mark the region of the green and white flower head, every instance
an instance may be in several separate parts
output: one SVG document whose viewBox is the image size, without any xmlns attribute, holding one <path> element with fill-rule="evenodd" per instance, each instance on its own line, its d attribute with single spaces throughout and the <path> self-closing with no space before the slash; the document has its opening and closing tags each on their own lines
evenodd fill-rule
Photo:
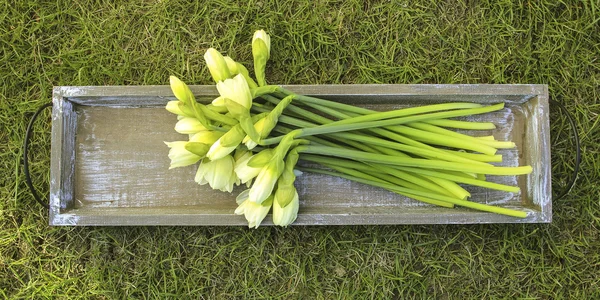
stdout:
<svg viewBox="0 0 600 300">
<path fill-rule="evenodd" d="M 249 200 L 257 203 L 261 203 L 271 195 L 273 191 L 275 185 L 284 168 L 284 163 L 282 159 L 273 156 L 273 160 L 264 166 L 260 171 L 256 178 L 254 183 L 250 189 L 249 196 Z"/>
<path fill-rule="evenodd" d="M 213 79 L 217 83 L 225 80 L 231 77 L 228 66 L 226 61 L 220 52 L 213 48 L 209 48 L 206 52 L 204 56 L 205 61 Z"/>
<path fill-rule="evenodd" d="M 207 157 L 212 160 L 216 160 L 226 156 L 233 152 L 241 142 L 244 138 L 245 134 L 243 130 L 239 124 L 232 128 L 215 142 L 211 147 L 208 153 L 207 152 Z"/>
<path fill-rule="evenodd" d="M 265 133 L 264 135 L 265 130 L 264 129 L 267 122 L 267 118 L 265 117 L 266 118 L 262 118 L 254 124 L 254 126 L 256 130 L 259 134 L 261 139 L 265 138 L 267 137 L 269 132 Z M 246 136 L 242 142 L 246 145 L 247 148 L 251 150 L 255 148 L 258 144 L 254 141 L 248 136 Z"/>
<path fill-rule="evenodd" d="M 245 66 L 235 61 L 231 58 L 227 56 L 224 56 L 224 58 L 228 67 L 230 74 L 231 77 L 234 77 L 240 74 L 245 78 L 250 89 L 256 88 L 257 86 L 256 82 L 251 78 L 248 71 Z"/>
<path fill-rule="evenodd" d="M 174 101 L 169 101 L 166 106 L 166 110 L 170 112 L 179 116 L 188 117 L 193 117 L 194 115 L 193 111 L 191 109 L 187 108 L 183 102 L 176 100 Z"/>
<path fill-rule="evenodd" d="M 201 157 L 193 153 L 192 153 L 185 149 L 185 145 L 189 142 L 183 141 L 177 141 L 175 142 L 163 142 L 170 148 L 168 156 L 171 161 L 169 169 L 191 165 L 199 161 Z"/>
<path fill-rule="evenodd" d="M 263 30 L 256 30 L 253 36 L 252 42 L 254 46 L 254 44 L 256 40 L 261 40 L 264 44 L 266 48 L 266 54 L 267 60 L 270 56 L 270 49 L 271 43 L 270 36 Z"/>
<path fill-rule="evenodd" d="M 238 67 L 238 65 L 233 59 L 228 56 L 224 56 L 224 59 L 227 65 L 229 72 L 231 76 L 235 76 L 241 73 Z"/>
<path fill-rule="evenodd" d="M 194 134 L 202 131 L 206 131 L 207 130 L 196 118 L 188 117 L 183 117 L 176 123 L 175 127 L 175 131 L 182 134 Z"/>
<path fill-rule="evenodd" d="M 206 131 L 201 131 L 197 133 L 190 135 L 189 141 L 192 142 L 196 142 L 205 144 L 210 145 L 214 144 L 224 133 L 223 132 L 208 130 L 204 130 Z"/>
<path fill-rule="evenodd" d="M 259 30 L 254 33 L 252 44 L 252 50 L 254 62 L 254 70 L 257 81 L 259 86 L 266 86 L 265 74 L 266 64 L 270 56 L 270 38 L 268 34 L 263 30 Z"/>
<path fill-rule="evenodd" d="M 251 152 L 247 152 L 238 159 L 236 161 L 235 167 L 234 171 L 242 184 L 250 183 L 259 173 L 261 170 L 261 168 L 252 167 L 247 164 L 254 156 Z"/>
<path fill-rule="evenodd" d="M 299 197 L 296 190 L 292 185 L 292 193 L 279 193 L 279 188 L 275 195 L 273 203 L 273 224 L 281 226 L 286 227 L 292 223 L 296 220 L 299 208 Z M 285 202 L 289 202 L 284 208 L 279 204 Z M 282 197 L 290 197 L 293 199 L 279 199 Z"/>
<path fill-rule="evenodd" d="M 245 190 L 239 194 L 236 200 L 238 207 L 235 211 L 235 214 L 240 215 L 244 215 L 248 223 L 249 228 L 258 228 L 261 223 L 267 215 L 273 203 L 273 197 L 270 197 L 264 201 L 260 204 L 248 200 L 249 194 L 249 190 Z"/>
<path fill-rule="evenodd" d="M 236 149 L 237 145 L 227 147 L 223 146 L 221 142 L 223 142 L 219 138 L 211 147 L 208 153 L 207 152 L 207 157 L 212 160 L 217 160 L 226 156 L 233 152 Z"/>
<path fill-rule="evenodd" d="M 211 103 L 215 106 L 221 106 L 225 105 L 222 98 L 226 98 L 236 102 L 244 107 L 249 110 L 252 105 L 252 96 L 247 82 L 243 75 L 239 74 L 234 77 L 235 78 L 225 80 L 217 83 L 216 87 L 221 97 L 217 98 Z"/>
<path fill-rule="evenodd" d="M 237 183 L 238 179 L 234 171 L 234 160 L 232 156 L 226 156 L 216 160 L 210 160 L 205 158 L 199 166 L 194 180 L 200 185 L 209 184 L 211 188 L 223 191 L 232 192 L 233 186 Z"/>
<path fill-rule="evenodd" d="M 189 104 L 193 101 L 195 101 L 194 97 L 191 91 L 187 85 L 182 81 L 178 78 L 174 76 L 170 76 L 170 86 L 173 93 L 178 100 L 185 104 Z"/>
</svg>

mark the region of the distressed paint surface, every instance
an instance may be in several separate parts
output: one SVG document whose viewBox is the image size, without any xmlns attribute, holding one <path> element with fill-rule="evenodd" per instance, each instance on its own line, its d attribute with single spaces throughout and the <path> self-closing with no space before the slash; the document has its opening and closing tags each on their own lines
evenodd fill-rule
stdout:
<svg viewBox="0 0 600 300">
<path fill-rule="evenodd" d="M 247 225 L 243 216 L 234 215 L 235 197 L 243 188 L 237 188 L 232 194 L 214 191 L 207 186 L 200 186 L 193 182 L 196 166 L 168 170 L 168 149 L 162 141 L 186 140 L 186 136 L 180 135 L 173 130 L 177 118 L 162 107 L 172 98 L 168 86 L 145 87 L 59 87 L 55 89 L 54 102 L 73 104 L 71 114 L 55 105 L 53 131 L 52 182 L 69 182 L 73 184 L 54 184 L 51 189 L 52 199 L 51 224 L 58 225 Z M 380 189 L 329 176 L 306 173 L 297 179 L 297 187 L 302 202 L 297 224 L 316 225 L 372 224 L 494 223 L 499 222 L 549 222 L 551 218 L 548 130 L 543 127 L 548 125 L 547 88 L 541 85 L 351 85 L 346 86 L 292 86 L 288 88 L 297 92 L 360 105 L 378 110 L 388 110 L 412 105 L 456 101 L 481 102 L 485 103 L 506 102 L 508 107 L 501 111 L 468 118 L 475 121 L 493 121 L 497 126 L 497 130 L 477 132 L 482 135 L 493 134 L 498 140 L 513 140 L 518 149 L 500 150 L 504 158 L 503 166 L 532 165 L 535 172 L 529 176 L 488 176 L 490 181 L 521 186 L 520 195 L 468 186 L 473 201 L 514 208 L 523 208 L 531 212 L 525 220 L 462 209 L 437 208 Z M 192 89 L 200 101 L 209 101 L 217 95 L 213 86 L 193 86 Z M 74 156 L 64 152 L 68 147 L 55 147 L 55 143 L 74 146 Z M 64 166 L 72 166 L 75 174 L 70 174 Z M 67 118 L 74 123 L 64 123 Z"/>
</svg>

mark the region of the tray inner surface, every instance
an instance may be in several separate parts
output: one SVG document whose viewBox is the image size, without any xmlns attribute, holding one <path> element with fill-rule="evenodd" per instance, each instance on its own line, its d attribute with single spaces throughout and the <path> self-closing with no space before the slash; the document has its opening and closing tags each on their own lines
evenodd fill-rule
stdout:
<svg viewBox="0 0 600 300">
<path fill-rule="evenodd" d="M 186 140 L 186 136 L 174 132 L 176 117 L 159 105 L 139 106 L 114 106 L 75 104 L 76 122 L 73 209 L 82 212 L 104 208 L 108 211 L 127 208 L 147 208 L 149 212 L 157 208 L 231 214 L 236 206 L 234 198 L 243 188 L 238 186 L 232 194 L 213 190 L 206 186 L 200 186 L 194 182 L 196 165 L 169 170 L 168 148 L 162 141 Z M 301 212 L 328 213 L 393 213 L 410 211 L 414 212 L 432 210 L 430 206 L 381 189 L 329 176 L 305 173 L 297 179 L 296 185 L 301 198 Z M 475 121 L 493 121 L 497 126 L 497 130 L 470 132 L 479 135 L 493 134 L 498 140 L 513 140 L 517 145 L 516 149 L 498 151 L 504 158 L 503 166 L 530 164 L 527 145 L 523 141 L 528 139 L 527 118 L 532 108 L 531 103 L 512 103 L 501 111 L 468 118 Z M 526 197 L 524 193 L 514 194 L 468 186 L 473 201 L 509 207 L 529 207 L 535 211 L 539 206 Z M 525 177 L 505 176 L 489 176 L 488 180 L 512 185 L 517 184 L 523 189 L 526 185 Z M 380 110 L 407 107 L 411 102 L 394 101 L 362 106 Z"/>
</svg>

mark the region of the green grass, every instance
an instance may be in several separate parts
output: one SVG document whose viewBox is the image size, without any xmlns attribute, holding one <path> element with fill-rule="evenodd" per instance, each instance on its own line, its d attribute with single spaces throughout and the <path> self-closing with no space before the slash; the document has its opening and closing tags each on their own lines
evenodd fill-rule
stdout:
<svg viewBox="0 0 600 300">
<path fill-rule="evenodd" d="M 1 83 L 0 104 L 0 298 L 180 298 L 175 295 L 196 294 L 208 298 L 302 298 L 306 299 L 423 298 L 447 299 L 466 298 L 590 299 L 600 297 L 600 187 L 600 120 L 600 4 L 596 1 L 446 1 L 338 1 L 214 1 L 191 5 L 186 1 L 66 1 L 0 1 L 0 77 Z M 168 75 L 175 75 L 192 84 L 210 84 L 210 77 L 201 57 L 211 45 L 249 66 L 251 56 L 249 41 L 255 29 L 264 28 L 272 35 L 272 57 L 266 72 L 271 83 L 548 83 L 552 98 L 565 104 L 576 119 L 582 140 L 583 159 L 578 183 L 567 198 L 553 202 L 554 218 L 552 224 L 437 226 L 375 226 L 263 228 L 219 227 L 49 228 L 47 212 L 37 205 L 26 188 L 21 168 L 21 146 L 27 122 L 36 108 L 50 100 L 52 85 L 137 85 L 168 84 Z M 554 195 L 563 188 L 572 169 L 572 141 L 565 117 L 553 107 L 551 117 Z M 50 118 L 46 112 L 36 125 L 31 158 L 36 186 L 46 194 L 49 180 Z"/>
</svg>

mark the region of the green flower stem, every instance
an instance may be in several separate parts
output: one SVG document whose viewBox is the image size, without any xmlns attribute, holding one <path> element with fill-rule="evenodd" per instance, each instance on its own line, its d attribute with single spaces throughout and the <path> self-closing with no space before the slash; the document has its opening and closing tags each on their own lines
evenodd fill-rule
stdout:
<svg viewBox="0 0 600 300">
<path fill-rule="evenodd" d="M 399 193 L 413 194 L 417 196 L 429 197 L 436 200 L 439 200 L 457 205 L 482 211 L 522 218 L 527 217 L 527 212 L 509 209 L 501 207 L 487 205 L 469 201 L 459 200 L 449 197 L 432 194 L 425 195 L 419 191 L 398 187 L 392 184 L 382 183 L 377 181 L 373 181 L 349 175 L 318 169 L 301 167 L 297 169 L 307 172 L 317 173 L 341 177 L 350 180 L 362 183 L 380 187 Z"/>
<path fill-rule="evenodd" d="M 304 95 L 298 95 L 297 99 L 303 102 L 307 103 L 311 103 L 320 104 L 330 107 L 361 114 L 368 114 L 373 112 L 368 109 L 357 107 L 350 105 L 336 102 L 317 98 Z M 282 93 L 285 95 L 297 94 L 293 92 L 278 86 L 277 87 L 277 91 Z"/>
<path fill-rule="evenodd" d="M 359 168 L 363 165 L 363 171 L 377 172 L 382 171 L 393 175 L 392 177 L 404 180 L 405 179 L 413 183 L 442 194 L 454 195 L 463 200 L 470 196 L 470 193 L 455 183 L 445 179 L 434 177 L 421 178 L 418 174 L 411 174 L 394 169 L 387 166 L 379 165 L 375 168 L 356 162 L 329 157 L 320 159 L 312 157 L 312 161 L 318 162 L 323 165 L 330 166 L 330 163 L 341 162 L 343 166 L 350 166 L 354 168 Z M 355 148 L 372 153 L 379 153 L 370 149 L 361 148 L 355 146 Z M 392 155 L 404 157 L 409 157 L 401 152 L 397 153 L 393 153 Z M 388 177 L 386 180 L 392 182 Z"/>
<path fill-rule="evenodd" d="M 370 145 L 371 147 L 378 146 L 376 149 L 389 155 L 394 155 L 390 151 L 382 150 L 386 148 L 414 154 L 431 158 L 441 159 L 447 161 L 462 162 L 466 163 L 488 165 L 488 164 L 466 158 L 443 151 L 429 150 L 431 149 L 436 149 L 432 147 L 425 149 L 388 141 L 383 139 L 354 133 L 337 133 L 333 134 L 329 134 L 328 136 L 352 145 L 356 148 L 363 150 L 360 146 L 356 147 L 356 143 L 351 141 L 362 142 Z M 304 128 L 314 128 L 315 124 L 290 117 L 284 116 L 280 116 L 280 122 Z"/>
<path fill-rule="evenodd" d="M 299 153 L 311 153 L 337 157 L 348 158 L 361 161 L 380 163 L 388 165 L 415 167 L 467 172 L 471 173 L 497 175 L 519 175 L 528 174 L 532 172 L 531 166 L 510 167 L 480 166 L 482 165 L 451 162 L 435 160 L 410 158 L 399 157 L 386 155 L 367 153 L 359 151 L 322 146 L 306 145 L 298 148 Z"/>
<path fill-rule="evenodd" d="M 300 159 L 319 163 L 325 165 L 335 165 L 357 169 L 366 172 L 374 171 L 389 174 L 398 178 L 407 180 L 418 185 L 419 187 L 440 193 L 445 190 L 434 184 L 419 180 L 418 175 L 427 176 L 426 179 L 436 178 L 440 178 L 448 180 L 491 189 L 515 193 L 517 193 L 521 190 L 517 187 L 474 179 L 463 176 L 464 173 L 460 173 L 445 171 L 406 167 L 392 167 L 380 164 L 366 164 L 343 159 L 327 157 L 310 154 L 302 154 Z M 385 179 L 386 180 L 392 182 L 391 180 Z"/>
<path fill-rule="evenodd" d="M 449 197 L 428 192 L 401 187 L 389 183 L 383 182 L 380 180 L 372 180 L 366 175 L 361 177 L 357 176 L 320 169 L 301 167 L 297 167 L 297 169 L 306 172 L 324 174 L 343 178 L 365 184 L 383 188 L 395 193 L 427 203 L 439 206 L 451 208 L 452 207 L 450 202 L 445 200 Z"/>
<path fill-rule="evenodd" d="M 199 108 L 206 117 L 207 118 L 211 120 L 232 126 L 238 124 L 238 121 L 234 118 L 229 117 L 225 115 L 218 113 L 210 109 L 203 105 L 198 105 Z"/>
<path fill-rule="evenodd" d="M 468 197 L 471 197 L 471 194 L 466 190 L 456 183 L 452 181 L 440 178 L 432 177 L 428 177 L 428 179 L 432 181 L 438 185 L 441 186 L 452 193 L 455 196 L 459 199 L 463 200 L 467 200 Z"/>
<path fill-rule="evenodd" d="M 352 140 L 334 136 L 332 135 L 326 135 L 327 137 L 332 139 L 346 144 L 359 150 L 372 153 L 381 153 L 389 155 L 409 157 L 403 153 L 383 147 L 379 147 L 375 145 L 369 145 L 357 142 Z M 339 148 L 343 148 L 343 146 L 323 139 L 317 138 L 313 136 L 306 137 L 306 139 L 313 141 L 315 141 L 320 144 Z M 293 129 L 282 127 L 284 126 L 277 126 L 276 131 L 286 134 L 294 130 Z M 289 120 L 289 117 L 284 117 L 282 123 L 286 123 L 285 121 L 295 122 Z M 298 120 L 298 122 L 303 122 L 305 121 Z"/>
<path fill-rule="evenodd" d="M 433 125 L 444 127 L 460 129 L 473 130 L 491 130 L 496 129 L 495 123 L 487 122 L 475 122 L 465 121 L 453 120 L 443 119 L 434 120 L 424 121 L 426 123 Z"/>
<path fill-rule="evenodd" d="M 442 178 L 456 182 L 497 190 L 515 193 L 517 193 L 520 191 L 519 187 L 512 186 L 490 182 L 473 178 L 469 178 L 464 176 L 457 175 L 447 172 L 442 172 L 435 170 L 424 169 L 420 168 L 406 167 L 395 166 L 394 169 L 415 173 L 430 177 Z"/>
<path fill-rule="evenodd" d="M 261 86 L 250 90 L 253 99 L 277 92 L 280 88 L 278 86 L 272 85 L 269 85 L 265 86 Z M 290 95 L 292 94 L 287 94 Z"/>
<path fill-rule="evenodd" d="M 377 124 L 375 125 L 370 125 L 364 128 L 389 126 L 421 121 L 454 117 L 466 116 L 476 114 L 481 114 L 502 109 L 504 107 L 504 103 L 482 107 L 459 109 L 448 111 L 436 112 L 392 118 L 384 120 L 374 119 L 380 121 L 366 121 L 362 120 L 362 117 L 369 117 L 376 116 L 381 113 L 376 113 L 366 116 L 355 117 L 331 123 L 325 126 L 330 127 L 336 127 L 344 125 L 351 125 L 354 123 L 359 122 L 359 124 Z M 457 106 L 464 103 L 456 103 Z M 426 107 L 418 107 L 421 108 L 428 108 Z"/>
<path fill-rule="evenodd" d="M 301 108 L 292 104 L 287 106 L 287 111 L 293 112 L 306 119 L 315 122 L 319 124 L 327 124 L 335 121 L 333 121 L 327 118 L 307 110 Z M 281 101 L 283 101 L 273 96 L 265 95 L 261 97 L 276 105 Z M 299 95 L 295 95 L 296 98 Z"/>
<path fill-rule="evenodd" d="M 405 187 L 411 189 L 427 192 L 437 191 L 439 193 L 443 195 L 450 196 L 454 196 L 450 192 L 434 184 L 431 184 L 439 190 L 428 189 L 400 178 L 384 173 L 379 172 L 375 170 L 364 170 L 363 172 L 370 175 L 384 180 L 396 185 Z"/>
<path fill-rule="evenodd" d="M 490 106 L 478 108 L 464 109 L 426 114 L 422 115 L 410 116 L 378 121 L 355 123 L 336 125 L 339 121 L 324 125 L 312 128 L 304 128 L 298 137 L 302 137 L 312 135 L 332 133 L 377 127 L 396 125 L 418 121 L 441 118 L 461 116 L 484 113 L 500 109 L 504 104 L 499 104 Z M 268 145 L 280 142 L 281 137 L 274 137 L 276 138 L 266 139 L 263 141 L 263 145 Z"/>
<path fill-rule="evenodd" d="M 225 132 L 229 131 L 231 128 L 231 126 L 223 127 L 217 126 L 210 124 L 209 125 L 208 129 L 216 131 Z"/>
<path fill-rule="evenodd" d="M 345 143 L 351 146 L 364 151 L 371 152 L 367 149 L 372 149 L 376 150 L 380 153 L 384 153 L 388 155 L 398 155 L 407 156 L 402 153 L 389 148 L 383 147 L 376 145 L 365 145 L 352 140 L 334 136 L 335 135 L 327 135 L 331 138 Z M 301 128 L 315 127 L 319 125 L 313 123 L 284 115 L 280 117 L 279 121 L 286 124 L 291 125 Z M 332 122 L 331 120 L 324 118 L 326 120 L 322 120 L 323 117 L 317 115 L 318 117 L 309 117 L 315 120 L 327 122 Z M 265 108 L 259 107 L 255 107 L 255 110 L 260 112 L 267 111 Z M 296 107 L 299 113 L 303 113 L 303 109 Z M 288 108 L 293 107 L 292 105 L 289 105 Z M 310 113 L 305 115 L 310 116 Z"/>
<path fill-rule="evenodd" d="M 395 118 L 419 115 L 442 111 L 462 109 L 481 108 L 482 105 L 474 103 L 443 103 L 445 104 L 440 104 L 421 106 L 401 109 L 382 112 L 376 112 L 364 115 L 344 119 L 336 122 L 335 125 L 363 122 L 376 121 Z"/>
<path fill-rule="evenodd" d="M 377 138 L 349 133 L 340 133 L 331 134 L 328 136 L 335 136 L 350 140 L 353 140 L 370 144 L 398 150 L 420 156 L 448 161 L 490 166 L 492 166 L 486 163 L 469 159 L 446 152 L 440 151 L 435 151 L 427 149 L 410 146 Z"/>
<path fill-rule="evenodd" d="M 457 151 L 445 149 L 438 149 L 444 152 L 451 153 L 451 154 L 475 161 L 486 162 L 502 162 L 502 155 L 497 154 L 495 155 L 491 155 L 472 153 Z"/>
<path fill-rule="evenodd" d="M 337 171 L 346 175 L 352 176 L 366 180 L 383 183 L 384 184 L 389 184 L 391 183 L 384 180 L 374 176 L 352 169 L 344 167 L 336 166 L 332 166 L 332 170 L 333 169 Z M 453 205 L 446 202 L 434 199 L 430 199 L 434 201 L 432 204 L 439 205 L 437 206 L 453 207 Z M 430 196 L 436 194 L 426 191 L 424 192 L 417 189 L 413 190 L 425 194 L 425 193 Z M 397 185 L 393 185 L 397 188 L 395 190 L 402 187 Z M 394 189 L 387 189 L 390 191 L 395 192 Z"/>
<path fill-rule="evenodd" d="M 372 128 L 368 130 L 381 136 L 382 137 L 391 139 L 403 144 L 425 149 L 430 151 L 415 153 L 420 156 L 430 158 L 437 158 L 437 156 L 427 155 L 432 151 L 440 153 L 448 153 L 468 159 L 460 161 L 470 162 L 477 161 L 486 162 L 495 161 L 499 158 L 501 162 L 501 156 L 495 156 L 491 157 L 487 155 L 482 154 L 462 153 L 464 152 L 436 148 L 409 138 L 388 130 L 380 128 Z M 340 119 L 346 119 L 351 117 L 351 115 L 340 112 L 320 105 L 313 104 L 312 107 Z"/>
<path fill-rule="evenodd" d="M 228 111 L 227 107 L 223 106 L 215 106 L 211 104 L 207 104 L 206 107 L 211 110 L 217 113 L 227 113 Z"/>
<path fill-rule="evenodd" d="M 401 125 L 390 127 L 389 129 L 395 132 L 409 136 L 418 141 L 424 142 L 428 144 L 432 144 L 450 147 L 475 151 L 488 155 L 495 155 L 497 150 L 496 148 L 481 143 L 475 139 L 471 140 L 465 139 L 460 139 L 455 137 L 451 138 L 449 136 L 416 129 Z"/>
<path fill-rule="evenodd" d="M 464 140 L 469 141 L 476 143 L 480 143 L 497 149 L 509 149 L 517 147 L 513 142 L 503 141 L 492 141 L 483 139 L 479 139 L 474 137 L 456 132 L 449 130 L 434 125 L 418 122 L 406 124 L 409 127 L 426 131 L 433 133 Z"/>
<path fill-rule="evenodd" d="M 429 158 L 434 158 L 449 161 L 462 162 L 474 164 L 487 164 L 468 158 L 463 157 L 447 151 L 442 151 L 430 146 L 422 147 L 422 148 L 396 143 L 375 137 L 353 133 L 337 133 L 328 135 L 337 140 L 340 140 L 348 144 L 352 140 L 369 144 L 371 147 L 376 146 L 379 146 L 375 148 L 388 155 L 394 155 L 392 151 L 388 151 L 383 149 L 392 149 L 410 153 Z M 309 122 L 286 116 L 280 116 L 280 122 L 295 126 L 302 128 L 313 128 L 317 125 Z M 371 131 L 382 134 L 387 134 L 387 131 L 378 129 L 371 129 Z M 394 137 L 410 144 L 410 139 L 399 136 Z M 356 147 L 356 143 L 352 143 L 353 147 L 363 150 L 360 146 Z M 259 107 L 257 110 L 262 111 Z"/>
<path fill-rule="evenodd" d="M 415 176 L 406 172 L 385 166 L 385 168 L 381 168 L 380 164 L 375 167 L 371 165 L 349 160 L 322 156 L 310 154 L 303 154 L 299 157 L 303 160 L 315 162 L 330 167 L 334 166 L 351 168 L 369 173 L 372 175 L 393 183 L 410 188 L 431 192 L 435 192 L 443 195 L 452 196 L 452 193 L 440 186 L 421 177 Z"/>
</svg>

